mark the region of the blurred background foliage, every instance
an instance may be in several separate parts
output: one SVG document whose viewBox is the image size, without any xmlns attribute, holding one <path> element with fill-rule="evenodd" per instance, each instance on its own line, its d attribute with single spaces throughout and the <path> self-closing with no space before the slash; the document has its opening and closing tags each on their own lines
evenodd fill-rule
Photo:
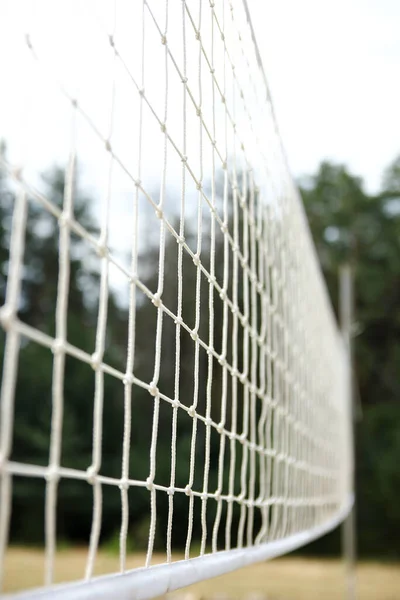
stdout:
<svg viewBox="0 0 400 600">
<path fill-rule="evenodd" d="M 298 182 L 312 233 L 335 310 L 338 296 L 338 267 L 344 262 L 351 262 L 355 275 L 355 312 L 354 343 L 357 407 L 357 516 L 360 554 L 381 557 L 399 557 L 400 519 L 400 472 L 398 465 L 400 450 L 400 157 L 385 172 L 379 194 L 367 194 L 360 179 L 343 166 L 323 162 L 315 174 Z M 51 413 L 52 359 L 51 350 L 22 338 L 15 403 L 15 420 L 11 460 L 48 465 Z M 58 265 L 58 221 L 34 202 L 29 202 L 21 301 L 19 314 L 22 321 L 54 337 Z M 95 375 L 89 364 L 67 356 L 65 379 L 62 466 L 85 469 L 92 463 L 93 402 Z M 99 296 L 100 260 L 86 242 L 72 233 L 67 341 L 91 355 L 95 347 Z M 14 477 L 11 540 L 17 543 L 43 544 L 45 483 L 32 478 Z M 58 536 L 66 543 L 87 543 L 90 533 L 93 500 L 92 489 L 85 481 L 61 481 L 58 508 Z M 124 413 L 122 381 L 105 374 L 101 474 L 120 478 Z M 147 478 L 154 403 L 145 389 L 134 387 L 130 473 L 135 480 Z M 137 299 L 135 375 L 144 381 L 151 381 L 154 369 L 154 335 L 157 313 L 149 299 L 138 289 Z M 118 293 L 110 288 L 104 361 L 124 373 L 126 362 L 128 312 Z M 199 336 L 207 340 L 209 321 L 209 292 L 206 283 L 197 291 L 197 272 L 190 257 L 183 252 L 184 279 L 182 317 L 189 322 L 194 320 L 196 303 L 200 299 Z M 4 304 L 8 265 L 8 251 L 15 190 L 0 170 L 0 303 Z M 138 487 L 130 497 L 130 549 L 146 548 L 148 531 L 149 492 Z M 171 319 L 164 318 L 159 388 L 170 397 L 174 397 L 175 325 Z M 160 403 L 157 462 L 157 482 L 168 486 L 170 475 L 171 406 Z M 103 485 L 103 516 L 102 543 L 114 544 L 121 517 L 119 488 Z M 195 359 L 191 337 L 181 330 L 180 400 L 189 406 L 194 396 L 193 371 Z M 178 424 L 176 485 L 186 485 L 189 474 L 189 450 L 192 431 L 191 418 L 179 411 Z M 163 303 L 175 310 L 179 283 L 177 276 L 178 246 L 175 239 L 167 235 Z M 155 293 L 158 283 L 158 248 L 151 246 L 139 258 L 142 282 Z M 176 494 L 173 543 L 184 548 L 187 528 L 188 502 L 185 494 Z M 92 214 L 92 200 L 75 187 L 75 219 L 90 232 L 98 235 Z M 44 176 L 48 196 L 57 207 L 62 205 L 64 172 L 56 167 Z M 198 411 L 205 414 L 208 355 L 203 349 L 198 355 L 199 367 Z M 159 493 L 156 546 L 161 546 L 168 519 L 168 502 Z M 202 430 L 197 437 L 195 487 L 202 487 L 205 434 Z M 304 551 L 333 554 L 339 550 L 337 531 Z M 217 487 L 219 438 L 211 436 L 210 489 Z M 216 232 L 216 280 L 223 280 L 223 236 Z M 222 368 L 214 366 L 212 397 L 219 406 L 222 383 Z M 196 248 L 196 232 L 188 227 L 185 233 L 188 246 Z M 206 235 L 201 257 L 204 264 L 210 261 L 210 246 Z M 222 323 L 223 302 L 215 301 L 215 323 Z M 216 515 L 210 502 L 207 518 L 210 531 Z M 215 333 L 214 346 L 222 351 L 221 327 Z M 200 538 L 201 526 L 196 520 L 193 531 L 194 544 Z M 229 452 L 227 447 L 223 485 L 227 485 Z M 0 332 L 0 358 L 3 363 L 5 334 Z M 239 520 L 239 509 L 235 509 L 233 520 Z M 241 462 L 238 448 L 237 465 Z"/>
<path fill-rule="evenodd" d="M 345 166 L 322 163 L 315 175 L 299 182 L 311 230 L 334 306 L 337 311 L 338 288 L 338 267 L 343 261 L 353 265 L 355 294 L 354 354 L 355 360 L 357 515 L 359 545 L 360 553 L 378 556 L 399 556 L 397 541 L 400 535 L 400 506 L 396 498 L 400 490 L 400 473 L 398 467 L 400 450 L 400 156 L 383 173 L 381 189 L 377 194 L 368 194 L 359 178 L 352 175 Z"/>
</svg>

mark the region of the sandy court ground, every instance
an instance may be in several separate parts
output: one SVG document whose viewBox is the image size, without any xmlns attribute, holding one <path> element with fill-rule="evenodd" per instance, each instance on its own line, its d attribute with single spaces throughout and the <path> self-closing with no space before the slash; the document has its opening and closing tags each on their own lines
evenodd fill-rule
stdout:
<svg viewBox="0 0 400 600">
<path fill-rule="evenodd" d="M 169 600 L 344 600 L 344 566 L 340 561 L 285 557 L 280 559 L 252 566 L 169 594 Z M 357 573 L 358 587 L 357 600 L 400 600 L 400 564 L 381 564 L 377 562 L 363 562 L 359 564 Z M 33 549 L 12 548 L 7 552 L 5 586 L 4 593 L 40 586 L 43 582 L 44 556 L 42 551 Z M 82 578 L 86 559 L 86 549 L 69 549 L 58 552 L 56 563 L 56 582 L 69 581 Z M 98 555 L 96 563 L 96 574 L 103 574 L 117 571 L 119 567 L 118 557 L 102 551 Z M 127 569 L 143 566 L 144 556 L 140 554 L 133 554 L 128 556 Z M 155 562 L 164 562 L 165 555 L 156 555 Z"/>
</svg>

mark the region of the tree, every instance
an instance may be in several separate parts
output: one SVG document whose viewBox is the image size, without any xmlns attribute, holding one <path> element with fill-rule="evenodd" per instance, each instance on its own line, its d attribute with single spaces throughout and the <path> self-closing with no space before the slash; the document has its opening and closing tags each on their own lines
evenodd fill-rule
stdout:
<svg viewBox="0 0 400 600">
<path fill-rule="evenodd" d="M 17 386 L 15 396 L 15 414 L 13 431 L 12 460 L 47 466 L 49 458 L 52 393 L 52 352 L 47 348 L 22 336 L 19 358 Z M 35 199 L 29 199 L 19 317 L 23 322 L 50 336 L 55 336 L 55 314 L 59 265 L 58 260 L 58 224 L 56 218 L 42 207 Z M 64 383 L 64 411 L 62 437 L 62 466 L 84 469 L 91 465 L 93 414 L 94 375 L 90 366 L 69 356 L 66 359 Z M 94 253 L 79 236 L 71 234 L 70 261 L 70 281 L 68 295 L 67 339 L 70 344 L 87 352 L 93 353 L 95 344 L 99 278 L 98 267 L 87 256 Z M 44 483 L 17 476 L 14 483 L 12 537 L 29 541 L 39 541 L 43 535 L 43 505 Z M 67 486 L 61 483 L 58 504 L 58 519 L 60 535 L 72 539 L 83 539 L 88 536 L 91 521 L 92 495 L 88 485 L 73 481 Z M 121 454 L 122 404 L 119 400 L 121 383 L 116 380 L 105 377 L 104 422 L 108 423 L 103 433 L 103 467 L 105 472 L 116 475 L 117 454 Z M 14 195 L 4 173 L 0 171 L 0 265 L 2 302 L 4 297 L 8 265 L 8 252 Z M 62 206 L 64 187 L 64 171 L 55 167 L 44 178 L 44 193 L 57 208 Z M 82 195 L 75 185 L 74 217 L 89 233 L 96 234 L 90 199 Z M 119 306 L 112 291 L 109 297 L 110 316 L 107 327 L 119 329 L 125 313 Z M 114 523 L 119 510 L 118 502 L 108 502 L 106 494 L 104 514 L 114 513 Z M 115 355 L 117 362 L 120 349 L 116 344 L 107 352 Z M 3 363 L 4 346 L 3 342 L 0 347 L 0 358 Z"/>
<path fill-rule="evenodd" d="M 323 163 L 315 175 L 300 183 L 309 223 L 335 309 L 337 305 L 337 270 L 342 261 L 351 261 L 356 273 L 356 299 L 357 335 L 355 339 L 356 373 L 365 416 L 357 434 L 359 517 L 360 546 L 363 552 L 395 553 L 400 529 L 400 513 L 397 500 L 399 480 L 396 458 L 400 449 L 400 382 L 397 374 L 400 361 L 400 180 L 398 158 L 386 171 L 379 195 L 366 193 L 360 180 L 343 166 Z M 52 400 L 52 352 L 43 346 L 22 337 L 15 403 L 12 460 L 41 465 L 48 465 Z M 32 198 L 29 202 L 21 299 L 18 315 L 22 321 L 52 337 L 55 333 L 55 314 L 58 271 L 58 222 Z M 88 242 L 71 232 L 67 342 L 91 355 L 94 351 L 99 298 L 100 260 Z M 85 470 L 92 462 L 94 375 L 91 366 L 68 355 L 65 368 L 62 466 Z M 182 320 L 193 330 L 199 301 L 200 308 L 197 334 L 208 343 L 211 299 L 214 306 L 214 347 L 217 354 L 222 352 L 223 303 L 215 289 L 202 271 L 199 299 L 196 293 L 198 270 L 187 250 L 182 253 Z M 121 380 L 105 373 L 101 474 L 121 478 L 122 446 L 124 418 L 124 388 Z M 16 476 L 13 488 L 12 539 L 27 542 L 43 541 L 44 481 Z M 130 477 L 143 481 L 148 477 L 155 399 L 144 386 L 132 386 L 131 413 Z M 91 488 L 85 481 L 60 482 L 58 502 L 58 536 L 77 542 L 89 539 L 93 498 Z M 141 382 L 150 383 L 154 377 L 155 339 L 158 311 L 151 298 L 137 287 L 135 359 L 134 374 Z M 109 289 L 105 361 L 124 374 L 126 367 L 128 308 L 115 290 Z M 14 191 L 4 172 L 0 172 L 0 301 L 4 303 Z M 175 399 L 176 322 L 164 313 L 158 388 L 171 400 Z M 169 486 L 171 466 L 171 433 L 173 410 L 170 402 L 160 401 L 156 461 L 156 482 Z M 178 264 L 180 248 L 175 237 L 167 230 L 165 243 L 163 304 L 176 316 L 178 309 Z M 195 344 L 189 332 L 181 326 L 179 401 L 188 407 L 194 402 Z M 147 545 L 149 493 L 145 487 L 136 487 L 129 492 L 130 536 L 137 548 Z M 183 410 L 178 410 L 176 484 L 184 487 L 188 481 L 192 420 Z M 119 530 L 121 519 L 120 491 L 114 486 L 103 485 L 102 540 Z M 159 272 L 159 248 L 151 239 L 139 258 L 141 283 L 153 294 L 157 291 Z M 92 235 L 98 235 L 94 200 L 82 194 L 76 181 L 74 193 L 74 218 Z M 183 546 L 186 540 L 188 499 L 184 494 L 174 494 L 174 507 L 180 519 L 174 519 L 173 536 L 175 546 Z M 53 168 L 44 178 L 44 193 L 56 207 L 63 206 L 64 170 Z M 237 237 L 242 253 L 246 237 L 243 213 L 231 192 L 227 228 L 233 238 Z M 209 358 L 204 347 L 199 347 L 197 412 L 205 415 Z M 211 394 L 213 421 L 219 422 L 224 369 L 214 360 Z M 195 489 L 202 489 L 205 454 L 205 425 L 199 422 L 196 446 Z M 224 238 L 217 222 L 215 238 L 215 278 L 222 285 L 225 259 Z M 157 539 L 164 539 L 168 521 L 168 497 L 157 493 Z M 209 489 L 216 490 L 220 437 L 211 433 Z M 204 211 L 201 262 L 208 271 L 211 257 L 209 210 Z M 246 294 L 250 291 L 250 282 L 239 267 L 237 305 L 243 315 Z M 197 242 L 196 225 L 187 221 L 184 240 L 195 253 Z M 244 367 L 243 327 L 238 326 L 238 371 Z M 228 362 L 232 362 L 233 314 L 228 310 Z M 235 494 L 240 492 L 241 448 L 237 449 Z M 233 298 L 232 269 L 234 254 L 229 246 L 229 299 Z M 207 514 L 208 530 L 212 530 L 216 504 L 210 501 Z M 228 444 L 225 453 L 224 492 L 229 481 Z M 319 545 L 319 551 L 332 551 L 336 544 L 330 538 Z M 192 530 L 194 542 L 201 538 L 201 524 L 197 519 Z M 241 426 L 243 406 L 241 396 L 238 401 L 238 430 Z M 4 332 L 0 332 L 0 361 L 4 360 Z M 228 400 L 226 421 L 229 428 L 231 404 Z M 239 509 L 235 502 L 235 520 Z"/>
<path fill-rule="evenodd" d="M 360 179 L 351 175 L 344 166 L 323 163 L 314 176 L 300 183 L 302 194 L 311 229 L 334 306 L 337 307 L 337 291 L 338 268 L 343 261 L 350 262 L 354 267 L 356 305 L 355 370 L 364 413 L 363 420 L 357 426 L 357 482 L 360 550 L 365 552 L 390 554 L 397 551 L 394 541 L 400 534 L 399 510 L 395 492 L 399 484 L 396 460 L 399 450 L 400 422 L 400 381 L 398 374 L 400 359 L 400 216 L 399 206 L 400 190 L 400 160 L 398 157 L 385 172 L 381 192 L 376 195 L 366 194 Z"/>
</svg>

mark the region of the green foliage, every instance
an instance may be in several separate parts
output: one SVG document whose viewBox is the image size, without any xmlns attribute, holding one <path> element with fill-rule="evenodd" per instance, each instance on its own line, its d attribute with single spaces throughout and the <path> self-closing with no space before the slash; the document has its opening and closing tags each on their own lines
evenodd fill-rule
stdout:
<svg viewBox="0 0 400 600">
<path fill-rule="evenodd" d="M 46 466 L 49 461 L 53 359 L 51 350 L 22 337 L 15 400 L 12 449 L 11 460 Z M 33 201 L 29 201 L 25 244 L 24 265 L 19 316 L 22 321 L 44 333 L 55 336 L 55 313 L 58 275 L 58 224 L 55 218 Z M 92 462 L 92 445 L 94 373 L 90 366 L 68 356 L 65 362 L 64 391 L 64 408 L 62 438 L 62 466 L 85 470 Z M 68 343 L 89 353 L 94 352 L 97 313 L 99 273 L 90 261 L 82 262 L 89 251 L 78 236 L 71 235 L 69 303 L 67 330 Z M 12 518 L 11 539 L 35 542 L 43 542 L 44 520 L 43 514 L 45 487 L 43 482 L 21 477 L 15 479 Z M 92 491 L 86 483 L 71 481 L 68 486 L 61 482 L 57 514 L 59 539 L 79 541 L 89 536 L 92 511 Z M 0 172 L 0 295 L 3 304 L 8 265 L 8 251 L 14 195 L 5 178 L 5 174 Z M 103 468 L 115 475 L 116 453 L 120 454 L 121 438 L 122 406 L 114 406 L 111 400 L 104 405 L 104 420 L 108 424 L 103 433 Z M 56 207 L 62 207 L 64 184 L 64 172 L 56 168 L 44 177 L 45 195 Z M 91 233 L 96 233 L 92 226 L 91 203 L 76 190 L 74 211 L 75 219 Z M 120 508 L 118 502 L 112 501 L 106 494 L 103 510 L 105 515 L 115 522 Z M 104 383 L 106 398 L 117 397 L 117 381 L 106 377 Z M 117 325 L 123 317 L 114 296 L 110 293 L 109 302 L 111 312 L 119 315 L 113 320 Z M 4 355 L 4 333 L 1 331 L 0 358 L 2 364 Z"/>
<path fill-rule="evenodd" d="M 400 454 L 400 187 L 400 157 L 385 171 L 380 194 L 370 195 L 365 192 L 361 180 L 351 175 L 345 167 L 323 163 L 314 177 L 302 183 L 302 194 L 311 229 L 334 305 L 337 305 L 338 266 L 344 261 L 352 263 L 355 274 L 355 368 L 359 393 L 362 402 L 363 418 L 357 425 L 357 459 L 358 533 L 361 552 L 383 556 L 399 555 L 397 540 L 400 536 L 400 510 L 397 496 L 400 489 L 398 458 Z"/>
<path fill-rule="evenodd" d="M 352 176 L 345 167 L 323 163 L 314 176 L 302 182 L 301 189 L 310 227 L 336 310 L 338 266 L 348 260 L 355 268 L 357 332 L 355 340 L 356 371 L 364 415 L 357 434 L 357 475 L 360 551 L 390 555 L 398 554 L 397 541 L 400 536 L 400 507 L 397 499 L 400 483 L 397 459 L 400 454 L 400 257 L 400 157 L 385 173 L 380 195 L 367 195 L 359 178 Z M 53 356 L 49 349 L 22 338 L 15 402 L 12 460 L 42 465 L 49 462 Z M 58 222 L 35 202 L 30 200 L 19 318 L 47 335 L 54 336 L 58 269 Z M 65 366 L 62 466 L 84 470 L 92 463 L 93 403 L 96 375 L 89 365 L 67 356 Z M 74 233 L 71 238 L 67 336 L 69 343 L 90 354 L 94 353 L 99 296 L 100 262 L 93 249 Z M 93 490 L 85 481 L 60 481 L 57 514 L 58 536 L 67 543 L 88 542 L 92 520 Z M 101 473 L 118 479 L 121 475 L 124 410 L 124 390 L 121 380 L 104 374 L 104 393 Z M 223 321 L 223 304 L 215 290 L 210 294 L 208 280 L 202 275 L 198 286 L 197 270 L 189 254 L 183 253 L 182 318 L 193 329 L 196 325 L 201 339 L 208 340 L 211 301 L 216 324 Z M 12 541 L 43 543 L 45 482 L 16 476 L 13 487 Z M 130 477 L 144 481 L 149 474 L 154 398 L 143 388 L 133 385 L 130 464 Z M 135 376 L 147 383 L 154 378 L 154 342 L 158 312 L 145 294 L 137 289 L 136 307 Z M 123 373 L 126 367 L 128 313 L 113 290 L 109 290 L 105 361 Z M 139 487 L 129 494 L 129 549 L 145 550 L 149 528 L 150 494 L 146 488 Z M 101 545 L 113 553 L 118 550 L 121 519 L 121 497 L 118 487 L 103 485 Z M 0 302 L 4 302 L 8 263 L 8 252 L 14 191 L 0 170 Z M 169 398 L 175 398 L 175 365 L 176 327 L 171 319 L 164 317 L 158 386 Z M 170 446 L 173 410 L 168 403 L 160 402 L 156 461 L 157 483 L 170 486 L 171 459 Z M 167 231 L 163 302 L 175 315 L 177 310 L 179 245 Z M 179 398 L 187 407 L 193 403 L 194 344 L 188 332 L 181 328 Z M 192 420 L 178 410 L 175 485 L 184 487 L 188 481 Z M 174 494 L 173 546 L 183 548 L 187 540 L 188 500 L 184 494 Z M 158 287 L 158 249 L 150 244 L 139 260 L 140 277 L 153 293 Z M 92 200 L 83 195 L 76 184 L 74 213 L 77 221 L 94 235 L 98 233 L 92 213 Z M 54 168 L 44 178 L 48 200 L 60 208 L 63 200 L 64 172 Z M 199 421 L 195 453 L 194 487 L 202 489 L 205 461 L 205 427 Z M 218 423 L 224 370 L 214 361 L 210 416 Z M 168 497 L 157 493 L 156 548 L 161 546 L 168 526 Z M 208 354 L 200 347 L 197 409 L 205 415 Z M 216 489 L 220 439 L 211 434 L 209 487 Z M 216 279 L 222 281 L 224 254 L 223 235 L 216 228 Z M 210 221 L 203 221 L 202 264 L 210 264 Z M 336 552 L 339 546 L 337 533 L 312 547 L 320 553 Z M 245 282 L 239 268 L 237 304 L 243 310 Z M 214 525 L 216 503 L 208 502 L 206 522 L 209 533 Z M 185 233 L 186 242 L 196 252 L 197 236 L 188 223 Z M 230 447 L 226 444 L 223 489 L 228 489 Z M 221 327 L 215 327 L 213 343 L 216 352 L 222 353 Z M 193 524 L 193 548 L 199 542 L 202 526 L 198 518 Z M 240 493 L 240 443 L 236 462 L 235 493 Z M 238 369 L 243 363 L 243 339 L 238 339 Z M 4 356 L 4 333 L 0 331 L 0 361 Z M 244 224 L 236 222 L 236 235 L 242 240 Z M 238 507 L 234 504 L 233 522 L 237 524 L 240 516 Z M 227 343 L 227 361 L 232 361 L 232 347 Z M 231 316 L 227 333 L 230 341 L 233 327 Z M 230 214 L 229 226 L 231 235 L 234 218 Z M 227 294 L 232 298 L 232 280 Z M 226 421 L 231 418 L 228 402 Z M 239 402 L 239 422 L 243 408 Z M 198 299 L 201 309 L 196 318 Z"/>
</svg>

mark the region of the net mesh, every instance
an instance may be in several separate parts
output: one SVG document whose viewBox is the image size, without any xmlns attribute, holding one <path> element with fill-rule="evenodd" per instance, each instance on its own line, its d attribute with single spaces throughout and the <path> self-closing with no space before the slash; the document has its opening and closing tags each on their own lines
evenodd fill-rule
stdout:
<svg viewBox="0 0 400 600">
<path fill-rule="evenodd" d="M 7 148 L 1 154 L 0 197 L 4 227 L 2 246 L 7 246 L 0 318 L 4 341 L 1 395 L 1 446 L 0 563 L 6 565 L 8 539 L 12 539 L 13 510 L 18 510 L 20 482 L 34 481 L 44 515 L 45 584 L 53 583 L 58 541 L 68 534 L 65 522 L 77 518 L 89 549 L 81 576 L 93 577 L 100 547 L 111 528 L 118 531 L 120 571 L 124 571 L 132 539 L 140 538 L 146 547 L 146 567 L 164 550 L 166 561 L 267 543 L 313 529 L 337 515 L 347 500 L 350 453 L 342 345 L 321 275 L 300 199 L 288 171 L 247 10 L 242 0 L 225 0 L 60 2 L 14 0 L 1 15 L 1 55 L 7 85 L 2 93 L 0 122 Z M 48 407 L 36 430 L 42 432 L 41 452 L 20 442 L 31 434 L 17 424 L 35 425 L 35 407 L 29 406 L 29 396 Z M 29 381 L 29 359 L 40 351 L 42 371 Z M 39 174 L 56 162 L 60 166 L 58 179 L 45 179 Z M 90 495 L 90 512 L 76 509 L 76 503 Z M 40 280 L 38 297 L 31 291 Z"/>
</svg>

